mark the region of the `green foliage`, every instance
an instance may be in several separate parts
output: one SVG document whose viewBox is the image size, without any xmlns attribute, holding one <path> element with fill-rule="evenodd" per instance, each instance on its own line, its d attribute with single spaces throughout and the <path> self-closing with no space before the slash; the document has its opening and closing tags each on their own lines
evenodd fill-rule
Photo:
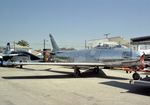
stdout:
<svg viewBox="0 0 150 105">
<path fill-rule="evenodd" d="M 19 40 L 17 44 L 21 46 L 25 46 L 29 47 L 29 43 L 26 41 L 25 40 L 21 40 L 20 42 Z"/>
</svg>

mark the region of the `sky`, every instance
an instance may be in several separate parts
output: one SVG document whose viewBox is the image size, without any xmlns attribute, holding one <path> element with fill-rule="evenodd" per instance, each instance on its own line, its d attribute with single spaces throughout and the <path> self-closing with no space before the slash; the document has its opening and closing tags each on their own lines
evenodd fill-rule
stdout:
<svg viewBox="0 0 150 105">
<path fill-rule="evenodd" d="M 28 41 L 31 47 L 37 49 L 43 49 L 43 39 L 47 40 L 46 43 L 46 47 L 49 48 L 50 44 L 49 33 L 51 33 L 60 47 L 68 47 L 83 48 L 85 40 L 88 40 L 101 38 L 105 38 L 104 34 L 110 33 L 109 37 L 120 36 L 126 39 L 142 36 L 146 36 L 150 35 L 150 0 L 0 0 L 0 44 L 4 44 L 9 41 L 11 42 L 15 41 L 24 40 Z"/>
</svg>

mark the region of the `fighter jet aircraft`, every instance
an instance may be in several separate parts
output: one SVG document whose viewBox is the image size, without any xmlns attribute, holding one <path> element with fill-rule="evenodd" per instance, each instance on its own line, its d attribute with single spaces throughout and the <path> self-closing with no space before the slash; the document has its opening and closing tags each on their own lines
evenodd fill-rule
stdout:
<svg viewBox="0 0 150 105">
<path fill-rule="evenodd" d="M 127 67 L 131 69 L 131 70 L 136 72 L 133 74 L 133 78 L 137 80 L 138 78 L 139 80 L 140 76 L 137 72 L 144 68 L 143 61 L 143 57 L 145 56 L 142 56 L 137 52 L 127 48 L 118 47 L 114 46 L 115 47 L 104 46 L 100 46 L 95 48 L 89 49 L 77 50 L 67 51 L 63 51 L 59 48 L 52 35 L 51 34 L 49 35 L 53 49 L 54 59 L 55 62 L 43 63 L 33 62 L 27 63 L 29 62 L 21 62 L 16 63 L 16 62 L 13 64 L 22 65 L 49 65 L 66 66 L 73 67 L 75 76 L 77 77 L 81 75 L 80 70 L 83 67 L 89 68 L 93 68 L 93 72 L 98 73 L 99 73 L 100 70 L 99 67 L 106 67 L 104 66 L 113 67 Z"/>
</svg>

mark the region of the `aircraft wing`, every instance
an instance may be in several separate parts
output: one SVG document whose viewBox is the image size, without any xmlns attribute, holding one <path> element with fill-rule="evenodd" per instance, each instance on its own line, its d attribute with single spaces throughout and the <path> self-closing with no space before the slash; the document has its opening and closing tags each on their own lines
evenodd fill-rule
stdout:
<svg viewBox="0 0 150 105">
<path fill-rule="evenodd" d="M 16 65 L 46 65 L 59 66 L 105 66 L 105 64 L 101 63 L 63 63 L 59 62 L 61 63 L 58 62 L 54 63 L 56 62 L 14 62 L 11 64 Z"/>
<path fill-rule="evenodd" d="M 64 62 L 65 63 L 59 62 L 13 62 L 12 65 L 20 66 L 21 69 L 23 66 L 24 65 L 44 65 L 55 66 L 59 66 L 72 67 L 74 69 L 74 73 L 76 77 L 80 76 L 81 74 L 79 69 L 81 68 L 85 68 L 85 67 L 87 68 L 94 67 L 94 72 L 97 73 L 99 72 L 99 68 L 97 67 L 124 67 L 124 66 L 132 68 L 133 67 L 137 67 L 138 65 L 142 65 L 139 63 L 141 62 L 136 60 L 134 61 L 129 60 L 131 61 L 129 62 L 130 61 L 126 62 L 128 61 L 121 62 L 117 61 L 119 62 L 109 62 L 105 63 L 107 62 L 103 63 L 104 62 L 100 63 L 90 63 L 74 62 L 70 63 Z"/>
<path fill-rule="evenodd" d="M 13 62 L 12 65 L 45 65 L 60 66 L 68 66 L 75 67 L 73 66 L 82 67 L 86 66 L 89 67 L 96 67 L 97 66 L 102 67 L 106 66 L 111 67 L 116 67 L 131 66 L 129 67 L 140 65 L 140 62 L 134 60 L 130 61 L 132 60 L 128 61 L 121 62 L 119 61 L 113 62 L 105 62 L 93 63 L 89 63 L 75 62 Z"/>
<path fill-rule="evenodd" d="M 17 56 L 19 54 L 4 54 L 1 56 Z"/>
</svg>

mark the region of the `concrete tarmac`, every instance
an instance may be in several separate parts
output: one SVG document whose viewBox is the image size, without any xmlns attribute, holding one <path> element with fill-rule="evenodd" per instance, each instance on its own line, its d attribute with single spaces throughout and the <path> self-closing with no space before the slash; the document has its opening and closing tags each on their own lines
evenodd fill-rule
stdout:
<svg viewBox="0 0 150 105">
<path fill-rule="evenodd" d="M 74 78 L 72 69 L 62 68 L 63 67 L 43 66 L 24 66 L 24 69 L 16 68 L 0 67 L 0 105 L 149 105 L 150 103 L 150 87 L 139 86 L 135 85 L 130 85 L 128 80 L 132 78 L 132 74 L 126 74 L 125 71 L 113 70 L 109 70 L 103 69 L 103 70 L 107 76 L 108 77 L 101 77 L 101 74 L 97 75 L 87 72 L 83 73 L 83 76 L 80 78 Z"/>
</svg>

